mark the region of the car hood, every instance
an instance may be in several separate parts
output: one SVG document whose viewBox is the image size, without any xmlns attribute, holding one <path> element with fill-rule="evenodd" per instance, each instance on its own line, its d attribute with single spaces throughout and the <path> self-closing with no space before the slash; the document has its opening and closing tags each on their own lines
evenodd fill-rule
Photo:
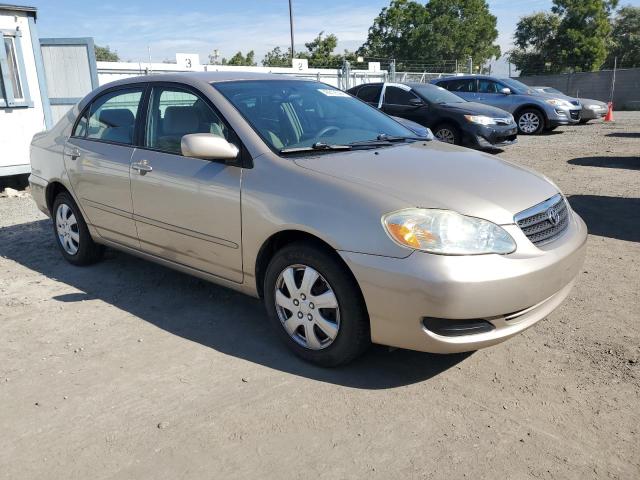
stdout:
<svg viewBox="0 0 640 480">
<path fill-rule="evenodd" d="M 441 107 L 445 107 L 447 110 L 462 114 L 488 116 L 494 118 L 507 118 L 511 115 L 502 109 L 479 103 L 473 102 L 462 102 L 458 103 L 448 103 L 440 104 Z"/>
<path fill-rule="evenodd" d="M 399 200 L 403 208 L 416 207 L 450 209 L 466 215 L 483 218 L 502 225 L 514 223 L 514 215 L 547 199 L 558 193 L 557 187 L 542 175 L 490 155 L 436 141 L 428 142 L 418 142 L 373 150 L 360 150 L 296 158 L 295 163 L 300 167 L 362 185 Z"/>
</svg>

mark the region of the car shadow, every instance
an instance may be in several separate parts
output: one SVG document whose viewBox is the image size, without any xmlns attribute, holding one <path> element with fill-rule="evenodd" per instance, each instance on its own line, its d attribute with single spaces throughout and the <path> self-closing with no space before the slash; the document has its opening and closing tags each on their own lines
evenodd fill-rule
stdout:
<svg viewBox="0 0 640 480">
<path fill-rule="evenodd" d="M 622 138 L 640 138 L 640 132 L 614 132 L 606 135 L 607 137 Z"/>
<path fill-rule="evenodd" d="M 614 168 L 636 170 L 640 170 L 640 156 L 621 157 L 609 156 L 595 156 L 591 157 L 581 157 L 572 159 L 567 162 L 572 165 L 607 168 Z"/>
<path fill-rule="evenodd" d="M 640 242 L 640 198 L 611 197 L 592 195 L 572 195 L 567 198 L 572 207 L 584 220 L 588 227 L 590 234 L 634 242 Z"/>
<path fill-rule="evenodd" d="M 428 380 L 466 359 L 470 354 L 438 355 L 374 346 L 361 358 L 346 366 L 334 369 L 319 368 L 300 360 L 288 350 L 269 321 L 261 301 L 127 254 L 108 249 L 104 261 L 90 267 L 74 267 L 62 259 L 53 238 L 50 219 L 0 228 L 0 256 L 12 260 L 25 267 L 73 287 L 80 292 L 53 296 L 56 301 L 70 303 L 98 299 L 171 333 L 232 356 L 240 358 L 274 369 L 319 381 L 360 389 L 388 389 Z"/>
</svg>

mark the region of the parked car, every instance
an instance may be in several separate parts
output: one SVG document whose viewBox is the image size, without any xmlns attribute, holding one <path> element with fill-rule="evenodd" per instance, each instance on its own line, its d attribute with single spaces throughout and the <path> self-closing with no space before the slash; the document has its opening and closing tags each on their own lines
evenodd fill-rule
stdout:
<svg viewBox="0 0 640 480">
<path fill-rule="evenodd" d="M 580 118 L 580 123 L 585 124 L 591 120 L 603 118 L 608 113 L 608 105 L 607 103 L 592 99 L 574 99 L 566 95 L 557 89 L 550 87 L 539 86 L 537 87 L 530 87 L 539 92 L 554 95 L 563 95 L 572 101 L 572 102 L 577 100 L 582 106 Z"/>
<path fill-rule="evenodd" d="M 486 104 L 503 109 L 513 114 L 516 120 L 520 133 L 526 135 L 540 134 L 545 130 L 551 130 L 561 125 L 569 125 L 579 123 L 580 117 L 581 105 L 572 103 L 565 98 L 557 95 L 543 94 L 514 79 L 506 78 L 497 78 L 480 75 L 471 75 L 440 78 L 431 82 L 442 87 L 468 100 Z"/>
<path fill-rule="evenodd" d="M 484 149 L 500 148 L 515 143 L 517 136 L 517 126 L 512 115 L 500 109 L 482 104 L 467 101 L 443 88 L 431 84 L 413 83 L 371 83 L 354 87 L 347 92 L 378 108 L 390 115 L 404 118 L 420 124 L 431 129 L 436 138 L 444 142 Z"/>
<path fill-rule="evenodd" d="M 201 72 L 131 78 L 104 85 L 84 98 L 50 131 L 35 135 L 31 148 L 31 193 L 40 210 L 53 217 L 53 235 L 63 257 L 75 266 L 98 262 L 106 245 L 263 299 L 272 323 L 289 347 L 304 359 L 327 367 L 346 363 L 361 354 L 371 342 L 422 351 L 448 353 L 475 350 L 502 342 L 535 324 L 556 308 L 568 295 L 585 256 L 586 226 L 556 186 L 542 175 L 494 157 L 440 142 L 420 140 L 400 123 L 342 91 L 316 81 L 239 72 Z"/>
</svg>

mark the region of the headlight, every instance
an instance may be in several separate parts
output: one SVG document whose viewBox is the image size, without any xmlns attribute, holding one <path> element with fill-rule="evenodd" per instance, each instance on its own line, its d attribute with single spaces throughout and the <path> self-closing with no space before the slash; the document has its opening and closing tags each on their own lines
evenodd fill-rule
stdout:
<svg viewBox="0 0 640 480">
<path fill-rule="evenodd" d="M 587 106 L 587 109 L 596 110 L 604 109 L 604 107 L 599 105 L 592 104 Z"/>
<path fill-rule="evenodd" d="M 571 108 L 574 106 L 569 102 L 564 100 L 556 99 L 547 99 L 549 100 L 545 100 L 548 104 L 559 107 L 564 107 Z"/>
<path fill-rule="evenodd" d="M 439 254 L 451 255 L 500 254 L 508 254 L 516 250 L 516 244 L 512 237 L 501 227 L 491 222 L 481 219 L 462 215 L 449 210 L 411 208 L 390 213 L 382 217 L 383 226 L 390 238 L 400 245 L 422 251 Z"/>
<path fill-rule="evenodd" d="M 470 122 L 482 125 L 495 125 L 496 123 L 495 119 L 487 116 L 467 115 L 465 115 L 465 119 Z"/>
</svg>

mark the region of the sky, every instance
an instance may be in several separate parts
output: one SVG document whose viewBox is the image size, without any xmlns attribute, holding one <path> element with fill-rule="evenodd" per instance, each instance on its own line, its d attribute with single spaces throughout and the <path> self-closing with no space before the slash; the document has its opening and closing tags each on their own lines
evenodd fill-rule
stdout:
<svg viewBox="0 0 640 480">
<path fill-rule="evenodd" d="M 93 37 L 97 45 L 108 45 L 117 51 L 123 61 L 147 61 L 151 52 L 151 61 L 175 60 L 175 53 L 198 53 L 202 63 L 207 63 L 208 55 L 217 48 L 222 57 L 230 57 L 239 50 L 245 52 L 253 49 L 258 60 L 275 46 L 287 47 L 290 43 L 288 0 L 181 0 L 110 0 L 98 1 L 76 0 L 24 0 L 39 9 L 38 25 L 40 37 Z M 295 41 L 297 50 L 301 49 L 321 31 L 335 34 L 340 42 L 337 48 L 355 50 L 366 40 L 367 31 L 382 8 L 389 4 L 389 0 L 293 0 L 295 20 Z M 520 17 L 538 11 L 551 9 L 551 0 L 488 0 L 491 12 L 497 17 L 499 34 L 498 42 L 504 52 L 510 48 L 516 23 Z M 640 0 L 622 0 L 622 4 L 640 5 Z"/>
</svg>

